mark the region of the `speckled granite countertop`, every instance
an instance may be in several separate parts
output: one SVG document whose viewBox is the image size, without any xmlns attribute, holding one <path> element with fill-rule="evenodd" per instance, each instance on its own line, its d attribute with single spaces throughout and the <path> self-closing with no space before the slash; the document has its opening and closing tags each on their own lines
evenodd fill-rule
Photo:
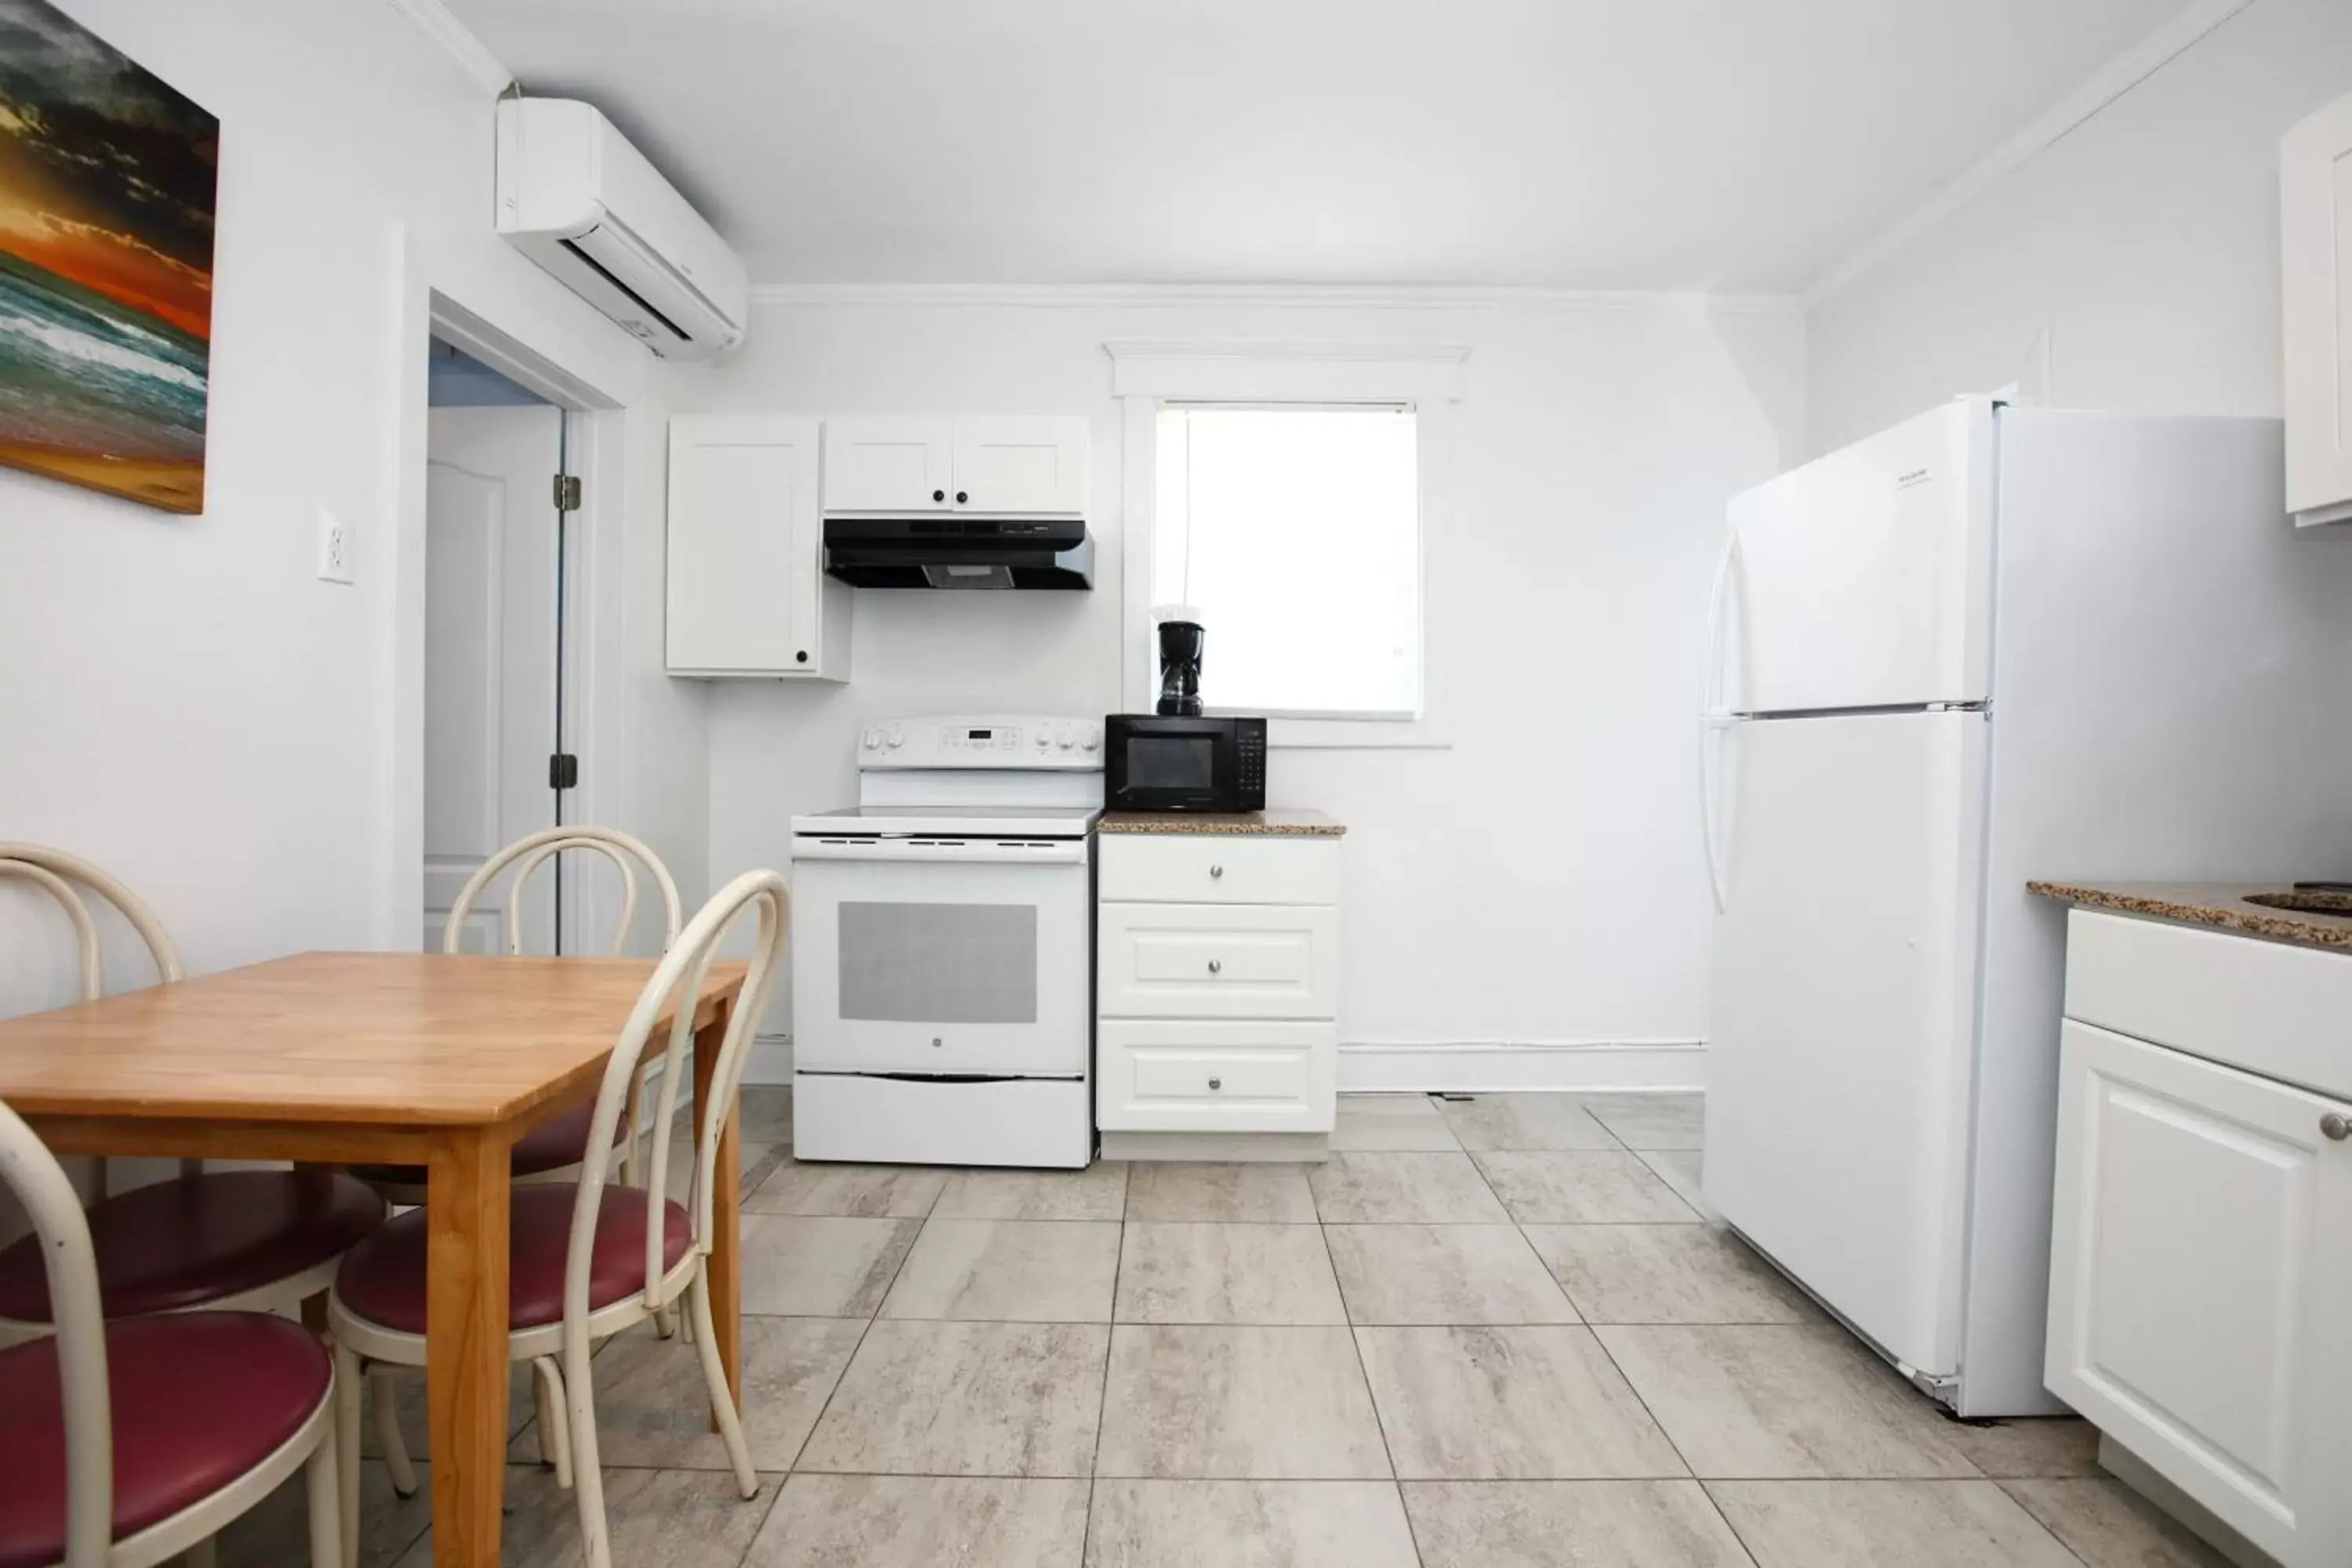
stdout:
<svg viewBox="0 0 2352 1568">
<path fill-rule="evenodd" d="M 1098 831 L 1105 834 L 1141 834 L 1198 836 L 1339 837 L 1347 833 L 1346 826 L 1319 812 L 1311 810 L 1270 810 L 1236 814 L 1134 812 L 1108 812 L 1098 822 Z"/>
<path fill-rule="evenodd" d="M 2352 893 L 2306 892 L 2296 896 L 2332 907 L 2336 911 L 2276 909 L 2248 901 L 2248 894 L 2284 894 L 2290 889 L 2281 884 L 2082 883 L 2036 880 L 2027 883 L 2029 892 L 2079 906 L 2195 924 L 2305 945 L 2352 952 Z"/>
</svg>

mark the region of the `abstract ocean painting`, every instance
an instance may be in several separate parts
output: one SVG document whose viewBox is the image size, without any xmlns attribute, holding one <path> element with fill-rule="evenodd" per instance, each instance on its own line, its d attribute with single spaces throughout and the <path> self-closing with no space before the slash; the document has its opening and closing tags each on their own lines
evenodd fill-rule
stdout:
<svg viewBox="0 0 2352 1568">
<path fill-rule="evenodd" d="M 0 463 L 184 513 L 203 510 L 218 121 L 43 0 L 0 0 Z"/>
</svg>

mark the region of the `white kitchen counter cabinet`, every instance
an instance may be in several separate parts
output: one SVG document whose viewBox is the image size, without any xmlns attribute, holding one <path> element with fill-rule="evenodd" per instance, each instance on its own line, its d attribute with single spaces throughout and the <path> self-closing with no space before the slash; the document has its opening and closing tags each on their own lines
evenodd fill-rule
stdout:
<svg viewBox="0 0 2352 1568">
<path fill-rule="evenodd" d="M 1310 1160 L 1324 1157 L 1335 1114 L 1340 829 L 1328 819 L 1307 814 L 1256 814 L 1249 819 L 1140 821 L 1124 813 L 1098 835 L 1097 947 L 1097 1116 L 1105 1158 Z"/>
<path fill-rule="evenodd" d="M 2046 1369 L 2051 1390 L 2229 1528 L 2291 1568 L 2341 1568 L 2352 1560 L 2352 954 L 2079 909 L 2070 914 Z"/>
</svg>

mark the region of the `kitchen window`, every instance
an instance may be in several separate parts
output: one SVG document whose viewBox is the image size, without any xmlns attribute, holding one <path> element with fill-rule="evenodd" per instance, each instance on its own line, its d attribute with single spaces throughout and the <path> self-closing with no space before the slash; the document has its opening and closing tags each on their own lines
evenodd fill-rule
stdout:
<svg viewBox="0 0 2352 1568">
<path fill-rule="evenodd" d="M 1412 406 L 1166 404 L 1158 412 L 1152 542 L 1153 619 L 1178 612 L 1208 628 L 1202 694 L 1210 711 L 1311 718 L 1411 721 L 1422 716 L 1422 620 L 1418 421 Z"/>
<path fill-rule="evenodd" d="M 1266 715 L 1274 747 L 1444 747 L 1445 637 L 1433 608 L 1446 605 L 1447 455 L 1466 349 L 1440 345 L 1214 342 L 1107 344 L 1124 408 L 1124 701 L 1129 711 L 1150 712 L 1158 688 L 1155 626 L 1182 611 L 1207 629 L 1202 694 L 1210 712 Z"/>
</svg>

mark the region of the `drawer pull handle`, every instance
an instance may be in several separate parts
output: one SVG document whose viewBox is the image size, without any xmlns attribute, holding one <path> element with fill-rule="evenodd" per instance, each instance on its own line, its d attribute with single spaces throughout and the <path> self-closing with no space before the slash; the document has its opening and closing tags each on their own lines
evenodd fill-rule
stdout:
<svg viewBox="0 0 2352 1568">
<path fill-rule="evenodd" d="M 2323 1115 L 2320 1121 L 2320 1130 L 2325 1137 L 2332 1141 L 2342 1142 L 2352 1137 L 2352 1117 L 2341 1112 L 2331 1111 Z"/>
<path fill-rule="evenodd" d="M 1221 864 L 1213 864 L 1209 869 L 1209 874 L 1213 879 L 1222 879 L 1224 872 Z"/>
<path fill-rule="evenodd" d="M 1221 1078 L 1212 1077 L 1208 1081 L 1209 1089 L 1215 1090 L 1222 1089 L 1222 1081 Z"/>
<path fill-rule="evenodd" d="M 1222 970 L 1221 961 L 1213 958 L 1208 961 L 1207 968 L 1210 973 L 1213 974 L 1220 973 Z"/>
</svg>

